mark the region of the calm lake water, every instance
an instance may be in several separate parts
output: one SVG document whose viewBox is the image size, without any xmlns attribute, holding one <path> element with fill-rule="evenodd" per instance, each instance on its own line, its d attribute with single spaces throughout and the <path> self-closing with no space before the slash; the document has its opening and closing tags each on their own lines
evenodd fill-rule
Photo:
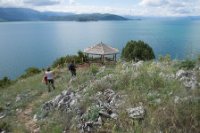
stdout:
<svg viewBox="0 0 200 133">
<path fill-rule="evenodd" d="M 200 53 L 200 21 L 185 19 L 148 19 L 150 20 L 132 21 L 110 21 L 88 22 L 4 22 L 0 23 L 0 79 L 4 76 L 9 76 L 9 78 L 15 78 L 23 73 L 25 69 L 32 66 L 42 68 L 49 66 L 56 58 L 70 54 L 76 54 L 78 50 L 82 50 L 87 47 L 98 43 L 102 41 L 103 42 L 117 48 L 121 51 L 121 50 L 128 40 L 143 40 L 152 46 L 156 55 L 156 56 L 161 55 L 170 54 L 174 58 L 181 59 L 189 57 L 193 57 Z"/>
</svg>

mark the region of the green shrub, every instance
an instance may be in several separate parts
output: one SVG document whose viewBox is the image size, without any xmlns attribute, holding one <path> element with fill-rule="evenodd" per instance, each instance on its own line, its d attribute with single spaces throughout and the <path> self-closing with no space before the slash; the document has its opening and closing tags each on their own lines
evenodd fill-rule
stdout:
<svg viewBox="0 0 200 133">
<path fill-rule="evenodd" d="M 13 82 L 7 77 L 5 77 L 1 79 L 0 82 L 0 87 L 4 87 L 9 85 Z"/>
<path fill-rule="evenodd" d="M 29 75 L 33 74 L 37 74 L 41 72 L 41 70 L 37 68 L 33 67 L 31 67 L 25 70 L 27 72 L 25 73 Z"/>
<path fill-rule="evenodd" d="M 191 60 L 187 60 L 189 59 L 185 60 L 179 63 L 178 65 L 179 69 L 187 69 L 185 70 L 193 69 L 195 66 L 195 61 Z"/>
<path fill-rule="evenodd" d="M 97 66 L 94 64 L 93 63 L 90 67 L 90 72 L 94 75 L 96 75 L 97 74 L 99 70 Z"/>
<path fill-rule="evenodd" d="M 53 62 L 52 67 L 54 68 L 58 66 L 64 67 L 66 63 L 71 63 L 72 61 L 76 63 L 77 64 L 78 62 L 78 64 L 83 62 L 86 61 L 86 57 L 87 58 L 82 51 L 78 51 L 78 56 L 76 55 L 68 55 L 64 57 L 61 57 L 57 59 Z"/>
<path fill-rule="evenodd" d="M 159 56 L 159 61 L 162 62 L 170 62 L 171 61 L 171 57 L 168 53 L 166 56 Z"/>
<path fill-rule="evenodd" d="M 9 132 L 11 127 L 10 126 L 8 123 L 0 121 L 0 132 L 6 131 L 4 132 Z"/>
<path fill-rule="evenodd" d="M 198 55 L 197 60 L 198 66 L 200 63 L 200 55 Z"/>
<path fill-rule="evenodd" d="M 146 43 L 142 41 L 136 41 L 130 40 L 132 41 L 129 41 L 123 49 L 122 52 L 122 58 L 126 59 L 127 61 L 134 60 L 150 60 L 155 58 L 155 56 L 152 48 Z"/>
<path fill-rule="evenodd" d="M 66 57 L 61 57 L 57 59 L 53 62 L 52 67 L 54 68 L 58 66 L 64 66 L 64 65 L 66 61 Z"/>
<path fill-rule="evenodd" d="M 1 113 L 4 109 L 1 105 L 0 107 L 0 111 Z"/>
<path fill-rule="evenodd" d="M 96 107 L 92 106 L 93 107 L 90 107 L 86 116 L 84 116 L 84 118 L 86 121 L 89 120 L 93 120 L 94 121 L 98 119 L 99 115 L 99 113 L 100 109 Z"/>
<path fill-rule="evenodd" d="M 81 60 L 83 62 L 87 61 L 88 58 L 82 51 L 78 51 L 78 56 Z"/>
<path fill-rule="evenodd" d="M 32 76 L 41 72 L 42 71 L 38 68 L 34 67 L 31 67 L 25 70 L 25 74 L 21 75 L 20 78 L 26 78 L 30 76 Z"/>
</svg>

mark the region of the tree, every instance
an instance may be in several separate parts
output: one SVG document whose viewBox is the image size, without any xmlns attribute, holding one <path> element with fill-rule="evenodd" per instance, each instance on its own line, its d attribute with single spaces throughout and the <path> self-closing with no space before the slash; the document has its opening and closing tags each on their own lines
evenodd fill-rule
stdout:
<svg viewBox="0 0 200 133">
<path fill-rule="evenodd" d="M 127 42 L 126 46 L 123 48 L 121 57 L 128 61 L 133 60 L 148 60 L 155 59 L 155 56 L 152 48 L 146 43 L 140 40 L 139 41 L 135 41 L 131 40 L 132 41 Z"/>
<path fill-rule="evenodd" d="M 88 58 L 87 55 L 86 55 L 81 51 L 79 49 L 78 53 L 78 57 L 83 61 L 81 62 L 86 62 Z"/>
<path fill-rule="evenodd" d="M 2 77 L 4 78 L 0 79 L 0 87 L 4 87 L 11 84 L 11 80 L 7 77 Z"/>
</svg>

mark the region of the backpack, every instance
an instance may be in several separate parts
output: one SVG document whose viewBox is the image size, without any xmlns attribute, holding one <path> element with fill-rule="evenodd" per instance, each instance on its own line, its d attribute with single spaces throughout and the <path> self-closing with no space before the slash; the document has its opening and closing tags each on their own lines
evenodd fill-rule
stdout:
<svg viewBox="0 0 200 133">
<path fill-rule="evenodd" d="M 69 66 L 69 70 L 74 71 L 75 71 L 75 65 L 74 64 L 70 64 Z"/>
</svg>

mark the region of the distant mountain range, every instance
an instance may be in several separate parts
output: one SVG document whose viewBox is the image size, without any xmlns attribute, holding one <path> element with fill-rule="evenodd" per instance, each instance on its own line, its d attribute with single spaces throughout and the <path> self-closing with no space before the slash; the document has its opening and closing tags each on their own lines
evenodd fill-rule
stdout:
<svg viewBox="0 0 200 133">
<path fill-rule="evenodd" d="M 0 8 L 0 21 L 88 21 L 111 20 L 128 20 L 127 18 L 120 16 L 112 14 L 102 14 L 98 13 L 88 14 L 76 14 L 72 13 L 56 12 L 40 12 L 32 9 L 24 8 Z"/>
</svg>

